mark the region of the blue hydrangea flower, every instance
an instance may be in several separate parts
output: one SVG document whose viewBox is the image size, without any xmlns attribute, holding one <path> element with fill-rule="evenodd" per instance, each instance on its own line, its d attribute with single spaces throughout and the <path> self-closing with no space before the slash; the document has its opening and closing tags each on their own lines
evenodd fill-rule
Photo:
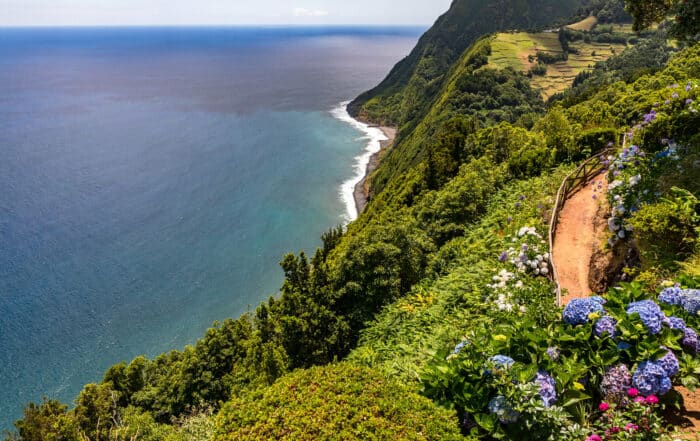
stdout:
<svg viewBox="0 0 700 441">
<path fill-rule="evenodd" d="M 672 351 L 668 350 L 664 356 L 658 360 L 658 362 L 664 370 L 664 371 L 669 378 L 673 377 L 678 373 L 680 369 L 679 362 L 675 355 Z"/>
<path fill-rule="evenodd" d="M 560 353 L 559 349 L 556 347 L 548 347 L 546 351 L 547 356 L 553 361 L 557 361 L 559 359 Z"/>
<path fill-rule="evenodd" d="M 682 293 L 682 289 L 678 287 L 672 287 L 664 289 L 659 295 L 657 299 L 661 302 L 671 305 L 681 305 L 683 297 Z"/>
<path fill-rule="evenodd" d="M 511 367 L 514 363 L 514 361 L 511 357 L 503 355 L 496 355 L 489 358 L 488 361 L 494 364 L 497 368 L 502 369 L 507 369 Z"/>
<path fill-rule="evenodd" d="M 603 335 L 607 333 L 611 337 L 616 335 L 615 329 L 617 322 L 614 318 L 606 315 L 597 320 L 594 326 L 594 334 L 598 337 L 603 337 Z"/>
<path fill-rule="evenodd" d="M 634 302 L 629 305 L 626 310 L 627 314 L 631 315 L 635 313 L 639 314 L 642 321 L 651 334 L 658 334 L 661 330 L 663 321 L 665 320 L 665 316 L 659 307 L 655 302 L 648 300 L 641 300 L 643 301 Z"/>
<path fill-rule="evenodd" d="M 536 375 L 535 380 L 539 387 L 539 394 L 542 400 L 545 407 L 549 407 L 555 402 L 557 398 L 556 393 L 556 385 L 555 381 L 552 376 L 548 373 L 544 371 L 539 371 Z"/>
<path fill-rule="evenodd" d="M 619 402 L 625 398 L 627 390 L 631 387 L 632 381 L 632 377 L 627 366 L 624 363 L 616 366 L 608 368 L 606 370 L 600 385 L 601 392 L 604 397 L 610 401 Z"/>
<path fill-rule="evenodd" d="M 686 328 L 684 332 L 684 336 L 682 340 L 682 345 L 688 350 L 692 353 L 700 353 L 700 341 L 697 333 L 694 329 L 690 328 Z"/>
<path fill-rule="evenodd" d="M 519 415 L 506 400 L 506 398 L 502 396 L 498 396 L 489 401 L 488 408 L 491 413 L 497 415 L 500 422 L 504 424 L 511 424 L 517 422 Z"/>
<path fill-rule="evenodd" d="M 465 346 L 470 343 L 469 340 L 465 339 L 464 339 L 456 345 L 452 353 L 454 355 L 458 355 Z"/>
<path fill-rule="evenodd" d="M 684 309 L 688 312 L 692 314 L 696 314 L 700 313 L 700 289 L 688 289 L 683 291 L 683 296 L 682 305 Z"/>
<path fill-rule="evenodd" d="M 584 324 L 589 321 L 589 315 L 593 313 L 604 313 L 604 307 L 603 309 L 604 300 L 599 297 L 589 297 L 591 298 L 574 299 L 566 306 L 563 312 L 563 318 L 566 323 L 573 326 Z"/>
<path fill-rule="evenodd" d="M 644 395 L 663 395 L 671 389 L 672 385 L 668 377 L 660 362 L 648 360 L 643 362 L 639 365 L 632 378 L 632 385 Z"/>
<path fill-rule="evenodd" d="M 664 323 L 672 329 L 677 330 L 685 331 L 686 327 L 687 327 L 683 319 L 673 316 L 667 318 L 664 322 Z"/>
</svg>

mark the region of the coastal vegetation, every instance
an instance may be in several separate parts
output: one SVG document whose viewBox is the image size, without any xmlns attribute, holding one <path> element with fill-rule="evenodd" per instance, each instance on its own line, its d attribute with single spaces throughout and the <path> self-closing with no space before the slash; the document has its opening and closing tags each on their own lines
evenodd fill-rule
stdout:
<svg viewBox="0 0 700 441">
<path fill-rule="evenodd" d="M 360 117 L 400 127 L 396 142 L 371 179 L 372 201 L 356 222 L 327 231 L 314 255 L 288 254 L 280 262 L 286 278 L 279 294 L 238 319 L 215 324 L 195 345 L 150 359 L 143 357 L 113 365 L 98 384 L 86 385 L 71 407 L 49 399 L 28 405 L 8 440 L 412 439 L 662 439 L 673 433 L 672 417 L 683 418 L 682 391 L 700 386 L 700 315 L 700 140 L 697 101 L 700 90 L 700 48 L 682 25 L 691 6 L 680 5 L 680 27 L 671 27 L 679 42 L 670 46 L 664 28 L 632 36 L 621 1 L 571 2 L 494 2 L 458 0 L 379 87 L 360 97 L 350 107 Z M 607 197 L 600 200 L 608 220 L 607 249 L 639 254 L 617 276 L 626 279 L 593 297 L 557 307 L 549 264 L 548 224 L 559 184 L 578 162 L 604 149 L 613 149 L 607 161 Z M 542 87 L 559 62 L 571 65 L 570 89 Z M 665 17 L 638 10 L 641 2 L 627 2 L 638 29 Z M 591 14 L 599 24 L 548 33 L 531 32 L 585 19 Z M 576 52 L 598 51 L 598 43 L 617 48 L 577 65 Z M 537 58 L 547 73 L 527 76 Z M 567 60 L 551 60 L 543 53 L 566 54 Z M 490 12 L 503 19 L 496 23 L 481 19 Z M 488 34 L 517 28 L 523 32 Z"/>
</svg>

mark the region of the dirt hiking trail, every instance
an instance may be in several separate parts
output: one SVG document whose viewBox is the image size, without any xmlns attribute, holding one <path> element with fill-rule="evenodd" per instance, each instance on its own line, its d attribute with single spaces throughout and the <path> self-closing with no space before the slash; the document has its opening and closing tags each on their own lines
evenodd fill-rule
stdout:
<svg viewBox="0 0 700 441">
<path fill-rule="evenodd" d="M 553 250 L 553 258 L 556 265 L 559 282 L 562 290 L 562 305 L 566 305 L 571 299 L 588 297 L 591 293 L 589 282 L 590 263 L 595 247 L 600 239 L 596 234 L 594 225 L 600 202 L 604 200 L 607 183 L 605 175 L 599 175 L 571 196 L 565 203 L 560 213 Z"/>
</svg>

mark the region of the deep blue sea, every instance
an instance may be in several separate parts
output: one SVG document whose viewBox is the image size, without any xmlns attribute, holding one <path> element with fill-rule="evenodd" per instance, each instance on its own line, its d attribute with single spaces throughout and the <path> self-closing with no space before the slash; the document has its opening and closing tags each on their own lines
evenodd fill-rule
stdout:
<svg viewBox="0 0 700 441">
<path fill-rule="evenodd" d="M 340 185 L 354 175 L 353 163 L 368 142 L 360 131 L 331 114 L 339 105 L 379 82 L 399 59 L 408 54 L 424 28 L 271 28 L 126 28 L 0 29 L 0 384 L 0 430 L 9 429 L 26 401 L 39 401 L 43 395 L 70 403 L 84 383 L 99 381 L 107 366 L 143 354 L 151 356 L 195 342 L 214 321 L 241 315 L 278 291 L 283 276 L 278 264 L 286 251 L 315 250 L 322 232 L 345 221 L 347 213 L 340 195 Z"/>
</svg>

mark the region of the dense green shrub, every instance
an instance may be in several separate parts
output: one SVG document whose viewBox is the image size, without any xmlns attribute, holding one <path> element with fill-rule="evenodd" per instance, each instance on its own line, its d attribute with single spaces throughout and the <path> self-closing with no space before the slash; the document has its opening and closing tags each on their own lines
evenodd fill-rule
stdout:
<svg viewBox="0 0 700 441">
<path fill-rule="evenodd" d="M 587 130 L 575 135 L 575 142 L 577 149 L 583 156 L 587 157 L 606 149 L 611 145 L 616 145 L 620 137 L 618 130 L 611 128 L 595 128 Z"/>
<path fill-rule="evenodd" d="M 627 43 L 628 39 L 628 35 L 623 33 L 600 33 L 592 36 L 592 41 L 599 43 L 625 44 Z"/>
<path fill-rule="evenodd" d="M 253 440 L 424 440 L 452 440 L 461 439 L 458 428 L 454 423 L 455 413 L 441 408 L 402 385 L 387 379 L 371 370 L 345 363 L 341 363 L 293 373 L 281 379 L 271 387 L 231 401 L 224 406 L 216 419 L 217 430 L 214 441 Z"/>
<path fill-rule="evenodd" d="M 536 76 L 545 76 L 547 73 L 547 66 L 544 62 L 538 61 L 538 63 L 529 69 L 528 74 L 529 77 Z"/>
<path fill-rule="evenodd" d="M 691 255 L 698 245 L 698 237 L 700 233 L 700 201 L 689 192 L 678 189 L 674 189 L 670 198 L 665 198 L 657 203 L 642 206 L 630 219 L 639 247 L 642 260 L 645 267 L 655 267 L 674 268 L 677 262 L 683 260 Z"/>
<path fill-rule="evenodd" d="M 538 51 L 536 54 L 536 58 L 538 62 L 546 65 L 564 61 L 568 60 L 568 52 L 566 51 L 559 53 L 552 53 L 548 52 Z"/>
</svg>

